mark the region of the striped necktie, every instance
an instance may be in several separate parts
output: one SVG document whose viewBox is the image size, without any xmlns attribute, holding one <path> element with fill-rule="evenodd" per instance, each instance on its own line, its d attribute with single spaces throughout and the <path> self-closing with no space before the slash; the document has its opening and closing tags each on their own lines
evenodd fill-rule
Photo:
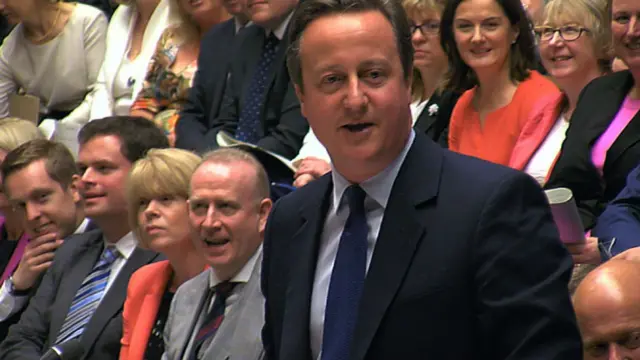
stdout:
<svg viewBox="0 0 640 360">
<path fill-rule="evenodd" d="M 98 261 L 83 282 L 73 299 L 71 306 L 59 333 L 55 343 L 59 344 L 81 336 L 86 326 L 90 320 L 101 301 L 105 292 L 108 280 L 111 270 L 111 266 L 120 255 L 119 251 L 114 247 L 106 247 L 102 253 Z"/>
<path fill-rule="evenodd" d="M 198 355 L 204 344 L 211 341 L 219 328 L 224 318 L 226 306 L 226 301 L 236 284 L 228 281 L 223 281 L 214 287 L 210 292 L 206 305 L 210 303 L 211 298 L 215 295 L 215 299 L 212 306 L 199 330 L 196 334 L 191 359 L 198 359 Z"/>
</svg>

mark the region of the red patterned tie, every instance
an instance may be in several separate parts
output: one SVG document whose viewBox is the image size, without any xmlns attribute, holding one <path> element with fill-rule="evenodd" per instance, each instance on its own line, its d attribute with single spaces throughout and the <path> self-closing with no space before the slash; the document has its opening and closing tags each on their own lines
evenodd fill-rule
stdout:
<svg viewBox="0 0 640 360">
<path fill-rule="evenodd" d="M 236 284 L 228 281 L 224 281 L 215 286 L 211 291 L 209 298 L 209 300 L 215 295 L 215 299 L 212 307 L 199 330 L 196 336 L 194 343 L 191 359 L 194 360 L 198 359 L 197 355 L 205 342 L 214 337 L 224 318 L 227 299 Z M 210 300 L 204 304 L 209 304 Z"/>
</svg>

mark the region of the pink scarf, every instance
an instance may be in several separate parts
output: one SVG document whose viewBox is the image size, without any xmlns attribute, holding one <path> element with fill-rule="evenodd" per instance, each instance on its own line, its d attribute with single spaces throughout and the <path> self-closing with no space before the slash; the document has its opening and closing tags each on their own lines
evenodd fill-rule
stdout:
<svg viewBox="0 0 640 360">
<path fill-rule="evenodd" d="M 18 243 L 13 253 L 0 278 L 0 284 L 4 283 L 4 281 L 10 277 L 13 273 L 17 267 L 22 257 L 25 248 L 30 238 L 24 233 L 18 241 Z M 0 216 L 0 228 L 4 226 L 5 220 L 4 216 Z M 6 239 L 1 241 L 7 241 Z"/>
</svg>

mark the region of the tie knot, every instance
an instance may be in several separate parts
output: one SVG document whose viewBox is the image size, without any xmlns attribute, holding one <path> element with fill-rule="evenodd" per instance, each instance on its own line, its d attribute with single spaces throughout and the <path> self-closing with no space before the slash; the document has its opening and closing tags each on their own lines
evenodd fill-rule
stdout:
<svg viewBox="0 0 640 360">
<path fill-rule="evenodd" d="M 366 197 L 366 192 L 358 185 L 350 185 L 345 191 L 344 195 L 348 202 L 349 208 L 351 212 L 364 212 L 364 201 Z"/>
<path fill-rule="evenodd" d="M 271 32 L 267 37 L 264 46 L 267 49 L 273 49 L 278 46 L 280 40 L 277 38 L 273 32 Z"/>
<path fill-rule="evenodd" d="M 108 265 L 106 266 L 113 264 L 114 261 L 118 258 L 120 254 L 117 248 L 116 248 L 112 246 L 107 246 L 103 251 L 100 258 L 100 264 L 103 266 Z"/>
<path fill-rule="evenodd" d="M 225 299 L 229 296 L 236 284 L 236 283 L 229 281 L 223 281 L 215 286 L 215 293 L 219 296 Z"/>
</svg>

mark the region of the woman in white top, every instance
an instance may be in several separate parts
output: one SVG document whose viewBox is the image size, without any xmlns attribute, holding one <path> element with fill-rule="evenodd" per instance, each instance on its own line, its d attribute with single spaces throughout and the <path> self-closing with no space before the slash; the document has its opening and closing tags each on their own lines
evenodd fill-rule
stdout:
<svg viewBox="0 0 640 360">
<path fill-rule="evenodd" d="M 9 21 L 18 24 L 5 39 L 0 51 L 0 118 L 9 116 L 10 98 L 15 94 L 26 94 L 34 96 L 40 101 L 40 117 L 62 118 L 82 102 L 96 80 L 104 56 L 107 19 L 100 10 L 87 5 L 46 0 L 11 0 L 2 2 L 2 11 Z"/>
<path fill-rule="evenodd" d="M 509 166 L 522 169 L 537 180 L 543 186 L 559 155 L 569 124 L 569 120 L 575 108 L 582 89 L 594 79 L 611 71 L 612 49 L 611 35 L 607 20 L 607 6 L 605 0 L 552 0 L 545 7 L 542 23 L 536 29 L 541 60 L 545 68 L 562 93 L 552 96 L 552 102 L 542 101 L 540 106 L 543 108 L 537 121 L 531 122 L 524 128 L 517 142 L 511 157 Z"/>
<path fill-rule="evenodd" d="M 63 125 L 71 123 L 80 126 L 91 120 L 117 115 L 128 115 L 132 104 L 142 87 L 149 63 L 154 53 L 157 43 L 165 29 L 176 21 L 174 16 L 170 15 L 169 8 L 167 0 L 116 0 L 120 5 L 114 14 L 109 25 L 107 35 L 107 45 L 103 64 L 92 92 L 88 94 L 80 106 L 74 110 L 71 114 L 62 120 Z"/>
</svg>

